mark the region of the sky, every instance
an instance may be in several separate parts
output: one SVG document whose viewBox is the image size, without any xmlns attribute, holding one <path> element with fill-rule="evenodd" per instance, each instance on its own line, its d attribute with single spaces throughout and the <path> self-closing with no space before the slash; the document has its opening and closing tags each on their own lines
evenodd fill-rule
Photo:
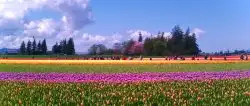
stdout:
<svg viewBox="0 0 250 106">
<path fill-rule="evenodd" d="M 151 35 L 155 35 L 160 31 L 165 32 L 165 36 L 170 36 L 171 29 L 176 25 L 178 25 L 182 27 L 184 31 L 188 28 L 197 35 L 197 38 L 200 49 L 205 52 L 214 52 L 222 50 L 246 49 L 250 49 L 250 1 L 248 0 L 0 0 L 0 48 L 19 48 L 22 41 L 32 40 L 33 35 L 38 40 L 46 39 L 48 43 L 48 47 L 50 50 L 52 45 L 61 40 L 66 38 L 73 37 L 74 39 L 77 52 L 86 52 L 91 45 L 97 43 L 104 44 L 110 48 L 115 43 L 122 42 L 129 39 L 138 39 L 138 33 L 141 32 L 144 38 L 145 38 Z"/>
</svg>

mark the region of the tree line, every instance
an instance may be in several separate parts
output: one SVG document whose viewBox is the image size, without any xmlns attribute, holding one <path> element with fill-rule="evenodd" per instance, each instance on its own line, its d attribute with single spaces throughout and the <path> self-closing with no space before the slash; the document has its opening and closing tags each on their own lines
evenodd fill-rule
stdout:
<svg viewBox="0 0 250 106">
<path fill-rule="evenodd" d="M 48 53 L 46 39 L 42 40 L 44 41 L 39 41 L 37 45 L 36 40 L 33 36 L 33 42 L 30 41 L 30 40 L 26 43 L 23 41 L 21 44 L 19 51 L 20 54 L 25 55 L 47 55 Z M 65 39 L 60 42 L 60 43 L 59 45 L 56 41 L 56 43 L 57 44 L 53 45 L 52 49 L 52 53 L 55 54 L 60 54 L 75 55 L 75 50 L 73 38 L 69 38 L 68 42 L 66 39 Z"/>
<path fill-rule="evenodd" d="M 66 39 L 65 39 L 61 41 L 60 41 L 59 45 L 56 41 L 56 43 L 52 48 L 52 52 L 55 54 L 64 54 L 71 55 L 75 55 L 75 48 L 73 38 L 69 38 L 68 42 Z"/>
<path fill-rule="evenodd" d="M 196 35 L 193 33 L 191 33 L 189 28 L 184 32 L 179 26 L 175 26 L 172 30 L 171 32 L 171 36 L 165 36 L 165 32 L 160 32 L 155 36 L 151 35 L 150 37 L 143 38 L 142 34 L 140 32 L 138 35 L 138 40 L 135 40 L 131 39 L 127 41 L 125 41 L 121 43 L 115 43 L 112 48 L 108 48 L 103 44 L 95 44 L 91 46 L 88 50 L 90 55 L 135 55 L 156 56 L 172 56 L 193 55 L 198 55 L 201 51 L 197 43 Z M 23 41 L 20 47 L 20 54 L 25 55 L 44 55 L 48 54 L 46 39 L 42 40 L 44 41 L 39 41 L 37 45 L 36 40 L 33 36 L 33 42 L 30 41 L 30 40 L 26 43 Z M 52 52 L 53 54 L 64 55 L 75 55 L 75 47 L 74 43 L 73 38 L 68 38 L 70 39 L 65 39 L 59 42 L 60 43 L 56 42 L 52 47 Z"/>
<path fill-rule="evenodd" d="M 24 41 L 21 43 L 20 50 L 19 49 L 20 54 L 25 55 L 46 55 L 47 53 L 47 46 L 46 39 L 42 40 L 44 41 L 39 41 L 37 45 L 36 40 L 33 36 L 33 41 L 32 43 L 29 39 L 27 43 L 24 42 Z"/>
<path fill-rule="evenodd" d="M 196 37 L 195 33 L 190 33 L 190 29 L 188 28 L 184 34 L 183 30 L 178 26 L 174 27 L 171 33 L 171 37 L 166 37 L 164 36 L 164 32 L 159 33 L 157 36 L 158 37 L 150 37 L 145 39 L 144 44 L 144 54 L 150 56 L 159 56 L 170 55 L 174 56 L 187 55 L 198 55 L 201 51 L 198 46 Z"/>
<path fill-rule="evenodd" d="M 144 41 L 141 33 L 138 34 L 138 40 L 136 41 L 132 39 L 121 43 L 115 43 L 112 48 L 107 48 L 105 45 L 101 44 L 96 44 L 92 45 L 89 49 L 89 54 L 92 55 L 114 54 L 123 55 L 136 55 L 157 56 L 171 56 L 192 55 L 198 55 L 201 51 L 198 46 L 196 37 L 195 33 L 191 33 L 189 27 L 185 32 L 179 27 L 181 26 L 176 26 L 172 29 L 171 36 L 172 37 L 166 37 L 164 32 L 160 32 L 155 36 L 147 37 Z"/>
</svg>

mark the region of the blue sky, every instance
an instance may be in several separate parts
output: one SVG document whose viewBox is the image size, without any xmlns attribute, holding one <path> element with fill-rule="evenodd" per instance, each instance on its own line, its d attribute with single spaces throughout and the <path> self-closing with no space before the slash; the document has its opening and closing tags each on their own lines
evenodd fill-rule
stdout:
<svg viewBox="0 0 250 106">
<path fill-rule="evenodd" d="M 43 32 L 38 38 L 45 37 L 54 41 L 64 37 L 65 28 L 60 27 L 64 26 L 71 30 L 66 34 L 75 33 L 71 35 L 76 38 L 76 42 L 80 51 L 84 51 L 83 47 L 88 47 L 92 43 L 103 43 L 111 45 L 108 38 L 112 37 L 113 41 L 123 40 L 135 35 L 139 31 L 143 31 L 147 34 L 155 34 L 159 31 L 170 32 L 175 25 L 180 25 L 184 30 L 188 27 L 202 31 L 199 35 L 198 42 L 202 51 L 209 52 L 223 50 L 246 49 L 250 49 L 250 44 L 248 40 L 250 40 L 250 0 L 91 0 L 90 2 L 86 2 L 86 0 L 78 0 L 83 2 L 78 2 L 75 0 L 61 0 L 66 1 L 75 2 L 74 6 L 64 3 L 63 7 L 58 6 L 57 8 L 48 8 L 53 3 L 48 3 L 49 1 L 41 3 L 38 7 L 43 4 L 46 8 L 38 9 L 35 7 L 30 6 L 30 11 L 23 13 L 24 16 L 17 19 L 24 20 L 28 20 L 26 24 L 22 29 L 30 29 L 26 32 L 33 32 L 34 36 L 34 31 L 27 27 L 28 25 L 32 26 L 32 22 L 35 24 L 36 28 L 32 27 L 35 31 L 41 33 L 39 29 L 39 24 L 44 23 L 48 23 L 49 29 L 54 29 L 57 31 L 51 32 Z M 89 20 L 85 18 L 89 16 L 82 12 L 90 12 L 92 17 Z M 88 5 L 89 9 L 81 8 L 80 3 Z M 67 21 L 59 21 L 66 17 Z M 0 29 L 1 27 L 1 14 L 0 16 Z M 56 2 L 60 0 L 50 0 Z M 82 21 L 84 25 L 79 25 Z M 133 32 L 128 33 L 131 29 Z M 2 21 L 4 19 L 2 15 Z M 33 3 L 26 3 L 31 4 Z"/>
<path fill-rule="evenodd" d="M 246 49 L 250 48 L 250 44 L 248 40 L 250 40 L 250 0 L 104 0 L 93 0 L 91 3 L 96 21 L 93 25 L 89 26 L 85 29 L 87 32 L 96 33 L 105 33 L 109 34 L 115 31 L 121 31 L 131 29 L 141 29 L 146 30 L 150 32 L 165 31 L 170 31 L 174 25 L 179 25 L 186 29 L 188 27 L 193 28 L 198 28 L 203 30 L 206 32 L 200 36 L 198 40 L 201 48 L 204 51 L 215 51 L 223 49 L 234 49 L 238 48 L 241 49 L 245 48 Z"/>
</svg>

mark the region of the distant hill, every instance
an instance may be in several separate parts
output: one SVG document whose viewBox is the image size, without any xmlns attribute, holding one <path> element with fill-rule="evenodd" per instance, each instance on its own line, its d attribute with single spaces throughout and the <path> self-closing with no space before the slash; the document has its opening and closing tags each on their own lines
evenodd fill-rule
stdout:
<svg viewBox="0 0 250 106">
<path fill-rule="evenodd" d="M 19 49 L 13 49 L 7 48 L 4 48 L 0 49 L 0 54 L 17 54 L 19 51 Z"/>
</svg>

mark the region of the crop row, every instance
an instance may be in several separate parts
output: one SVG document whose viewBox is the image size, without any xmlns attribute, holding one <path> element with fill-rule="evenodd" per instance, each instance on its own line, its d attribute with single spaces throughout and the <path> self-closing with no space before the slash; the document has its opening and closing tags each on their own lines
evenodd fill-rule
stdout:
<svg viewBox="0 0 250 106">
<path fill-rule="evenodd" d="M 198 80 L 202 81 L 207 80 L 216 80 L 237 79 L 241 79 L 250 78 L 250 71 L 226 71 L 222 72 L 168 72 L 152 73 L 154 72 L 148 73 L 150 72 L 144 73 L 112 73 L 108 74 L 102 73 L 80 73 L 76 74 L 72 73 L 27 73 L 24 72 L 22 73 L 4 72 L 0 72 L 0 80 L 3 81 L 34 81 L 55 82 L 97 82 L 118 83 L 136 82 L 140 82 L 171 81 L 185 81 Z"/>
<path fill-rule="evenodd" d="M 225 105 L 229 106 L 231 105 L 250 106 L 250 79 L 242 79 L 240 80 L 218 80 L 196 81 L 182 81 L 160 82 L 156 82 L 126 83 L 121 84 L 113 83 L 109 84 L 98 82 L 100 83 L 55 83 L 33 82 L 23 82 L 1 81 L 0 92 L 0 102 L 3 106 L 8 105 L 51 105 L 82 105 L 86 106 L 93 105 L 163 105 L 167 106 L 180 105 L 207 105 L 218 106 Z"/>
</svg>

